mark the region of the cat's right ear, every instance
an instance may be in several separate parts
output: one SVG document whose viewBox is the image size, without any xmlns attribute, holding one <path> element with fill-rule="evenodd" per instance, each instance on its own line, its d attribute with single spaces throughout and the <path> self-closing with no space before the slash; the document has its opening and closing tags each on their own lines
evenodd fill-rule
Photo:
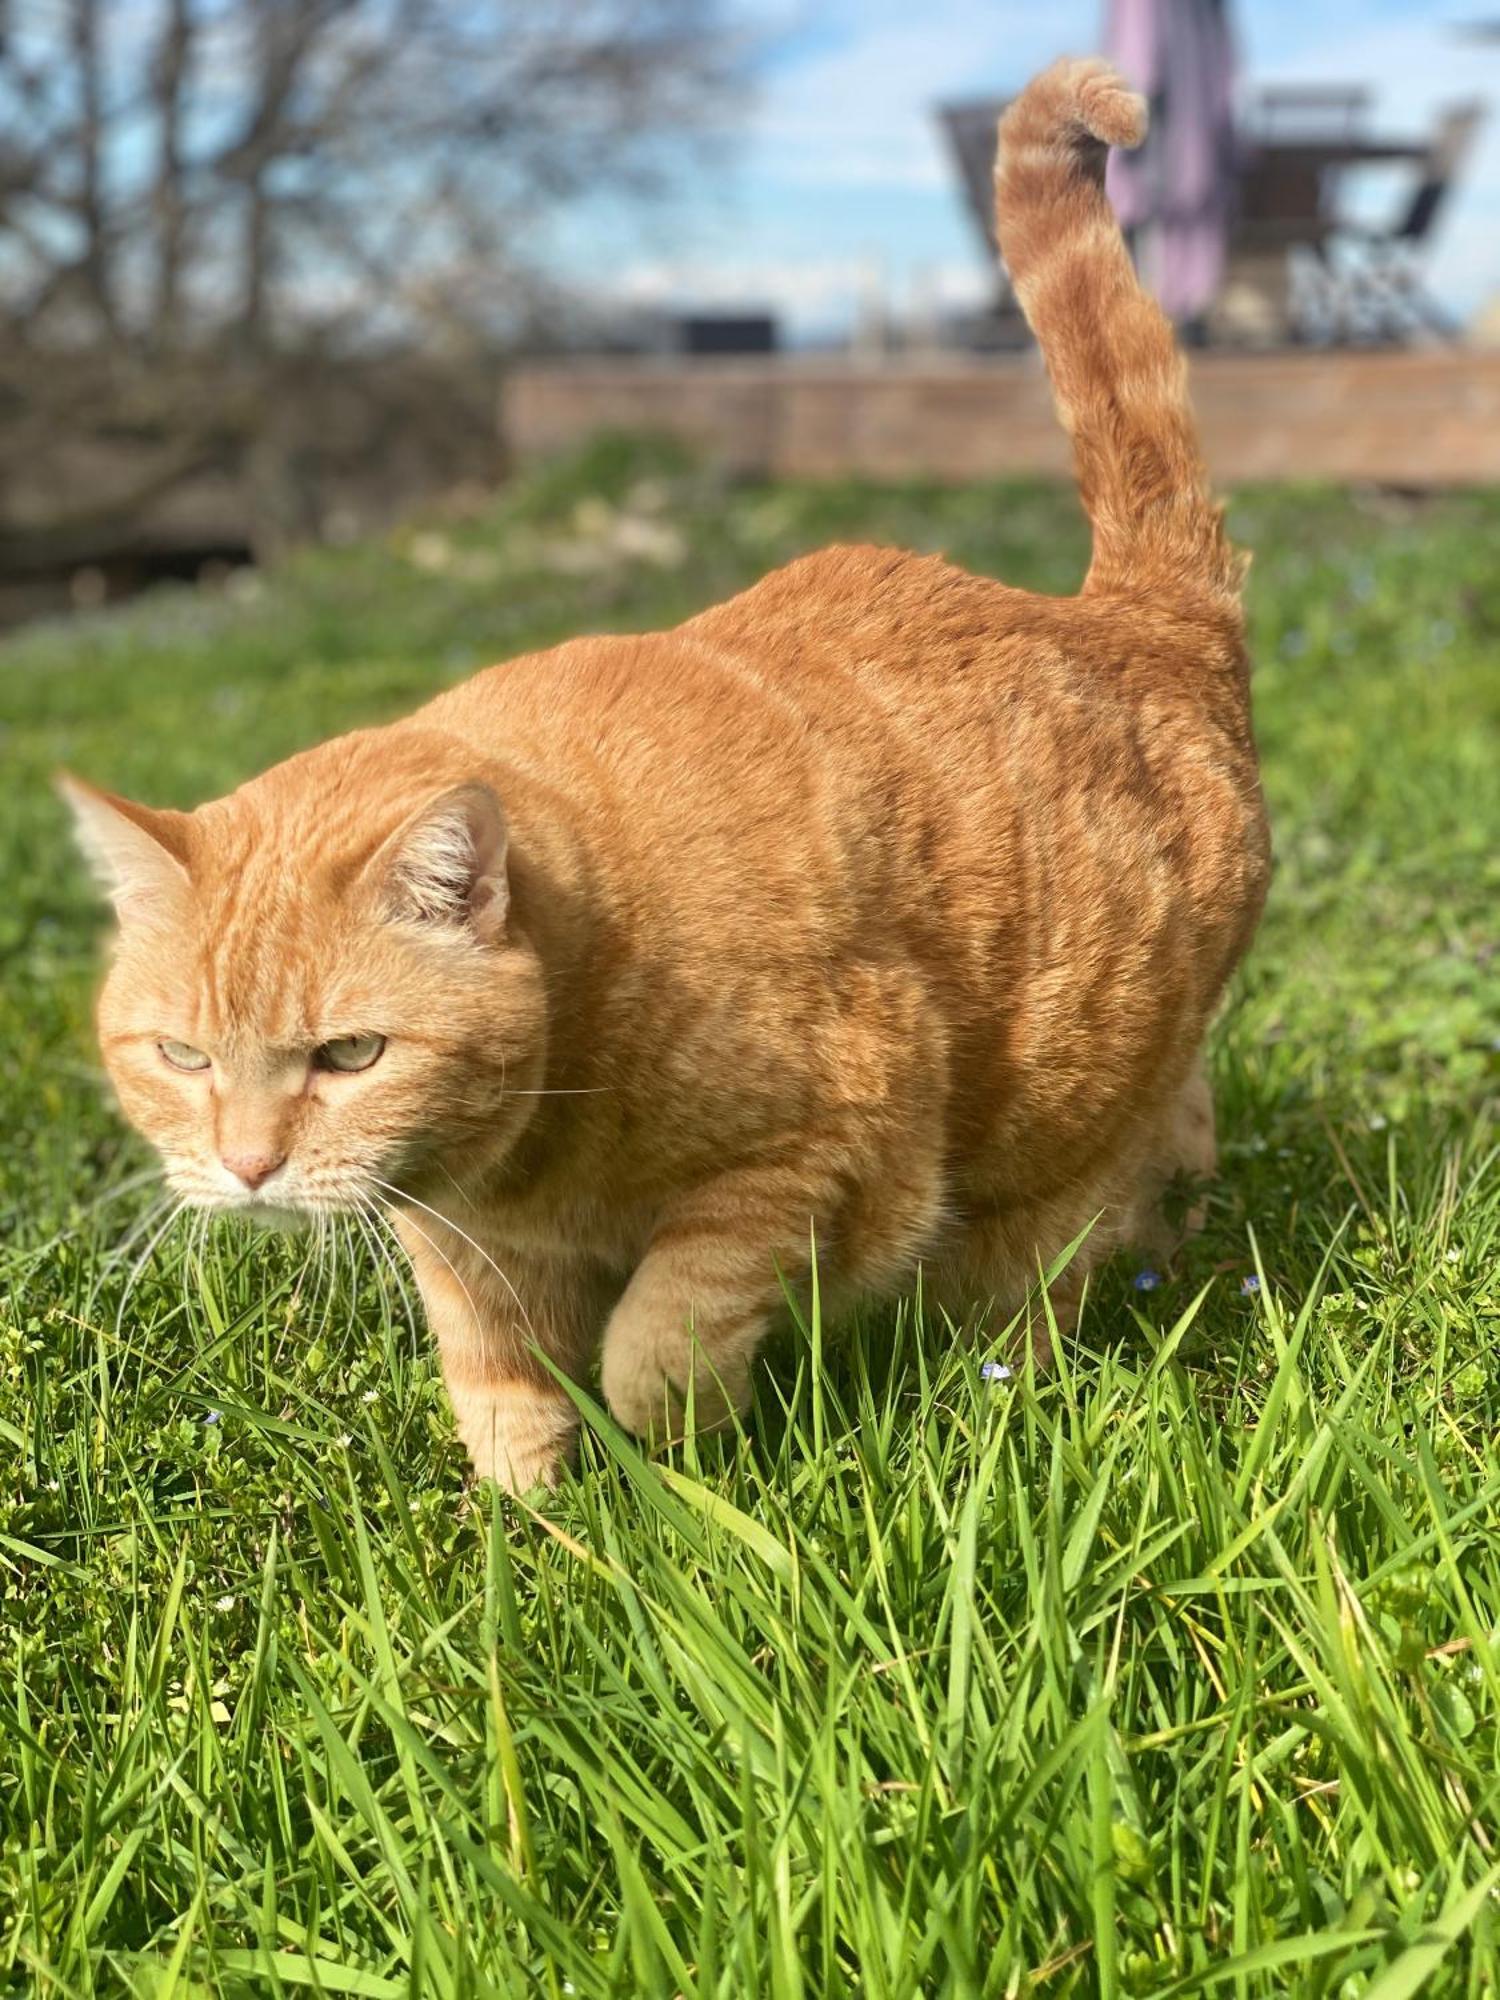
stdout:
<svg viewBox="0 0 1500 2000">
<path fill-rule="evenodd" d="M 56 774 L 54 785 L 72 815 L 79 844 L 95 877 L 121 917 L 142 912 L 182 894 L 189 886 L 186 833 L 187 815 L 169 810 L 148 808 L 103 791 L 66 772 Z"/>
<path fill-rule="evenodd" d="M 430 801 L 391 836 L 373 858 L 369 873 L 381 883 L 387 909 L 395 916 L 452 931 L 466 931 L 488 944 L 504 934 L 509 900 L 506 821 L 497 796 L 486 783 L 472 782 L 455 786 Z"/>
</svg>

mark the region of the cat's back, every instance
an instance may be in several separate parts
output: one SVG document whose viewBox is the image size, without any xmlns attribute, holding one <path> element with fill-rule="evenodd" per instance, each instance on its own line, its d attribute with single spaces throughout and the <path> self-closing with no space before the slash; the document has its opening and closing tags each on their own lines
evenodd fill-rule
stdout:
<svg viewBox="0 0 1500 2000">
<path fill-rule="evenodd" d="M 1023 809 L 1038 824 L 1070 795 L 1109 792 L 1122 820 L 1160 818 L 1159 783 L 1173 801 L 1194 772 L 1216 768 L 1231 794 L 1256 788 L 1237 628 L 1190 624 L 1150 604 L 1042 596 L 961 570 L 940 557 L 877 546 L 835 546 L 794 560 L 743 592 L 662 633 L 582 638 L 493 667 L 433 701 L 417 719 L 463 736 L 581 798 L 615 792 L 664 820 L 681 804 L 681 838 L 696 844 L 769 815 L 787 838 L 802 810 L 840 815 L 850 839 L 904 835 L 928 854 L 938 836 L 962 849 L 971 833 L 981 873 L 994 863 L 999 822 Z"/>
<path fill-rule="evenodd" d="M 894 874 L 996 866 L 995 824 L 1005 781 L 996 747 L 1011 653 L 1018 671 L 1025 652 L 1025 594 L 964 574 L 939 558 L 877 547 L 833 547 L 799 559 L 670 631 L 579 639 L 498 665 L 436 699 L 415 720 L 460 734 L 554 793 L 606 867 L 631 866 L 635 842 L 648 846 L 654 885 L 677 901 L 721 900 L 816 904 L 815 885 L 850 922 L 859 920 L 865 893 L 890 895 Z"/>
<path fill-rule="evenodd" d="M 772 572 L 751 588 L 662 634 L 584 638 L 492 668 L 434 701 L 417 719 L 464 736 L 551 791 L 608 873 L 622 873 L 696 924 L 718 910 L 800 923 L 813 949 L 901 913 L 903 930 L 938 936 L 976 980 L 993 976 L 997 927 L 1036 897 L 1059 898 L 1080 913 L 1074 947 L 1087 956 L 1098 908 L 1157 927 L 1164 903 L 1197 905 L 1211 933 L 1241 934 L 1239 904 L 1254 901 L 1259 803 L 1237 628 L 1194 623 L 1146 602 L 1038 596 L 898 548 L 831 547 Z"/>
<path fill-rule="evenodd" d="M 673 629 L 637 635 L 590 636 L 500 664 L 437 698 L 420 717 L 562 778 L 593 762 L 628 776 L 633 766 L 675 760 L 684 784 L 696 772 L 706 784 L 772 763 L 782 782 L 801 760 L 820 763 L 822 783 L 853 794 L 937 753 L 949 763 L 966 736 L 972 743 L 1003 705 L 1011 669 L 1020 695 L 1024 655 L 1044 636 L 1049 602 L 961 571 L 938 557 L 873 546 L 835 546 L 798 559 Z"/>
</svg>

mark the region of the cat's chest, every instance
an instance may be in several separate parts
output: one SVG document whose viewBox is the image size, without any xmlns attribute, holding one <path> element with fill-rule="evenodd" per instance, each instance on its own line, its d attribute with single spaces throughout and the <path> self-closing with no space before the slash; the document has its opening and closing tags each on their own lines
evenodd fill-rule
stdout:
<svg viewBox="0 0 1500 2000">
<path fill-rule="evenodd" d="M 652 1230 L 657 1204 L 639 1200 L 602 1201 L 597 1194 L 542 1177 L 533 1185 L 460 1206 L 453 1202 L 448 1219 L 456 1230 L 464 1230 L 490 1253 L 502 1257 L 504 1253 L 540 1260 L 579 1257 L 626 1274 L 639 1261 Z"/>
</svg>

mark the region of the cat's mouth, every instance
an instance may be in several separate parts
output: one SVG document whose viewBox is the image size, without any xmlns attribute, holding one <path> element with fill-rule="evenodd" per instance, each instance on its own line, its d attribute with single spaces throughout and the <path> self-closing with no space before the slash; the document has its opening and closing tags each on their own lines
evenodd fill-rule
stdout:
<svg viewBox="0 0 1500 2000">
<path fill-rule="evenodd" d="M 270 1193 L 264 1196 L 248 1193 L 238 1197 L 218 1190 L 204 1191 L 194 1189 L 185 1193 L 189 1206 L 203 1213 L 217 1217 L 238 1217 L 267 1230 L 294 1232 L 309 1228 L 319 1215 L 334 1211 L 335 1204 L 300 1201 L 284 1192 Z"/>
<path fill-rule="evenodd" d="M 264 1191 L 245 1189 L 232 1191 L 219 1186 L 204 1186 L 196 1175 L 174 1177 L 179 1192 L 191 1207 L 215 1216 L 236 1216 L 267 1230 L 300 1231 L 309 1228 L 321 1217 L 351 1213 L 361 1205 L 360 1198 L 281 1185 L 268 1186 Z"/>
</svg>

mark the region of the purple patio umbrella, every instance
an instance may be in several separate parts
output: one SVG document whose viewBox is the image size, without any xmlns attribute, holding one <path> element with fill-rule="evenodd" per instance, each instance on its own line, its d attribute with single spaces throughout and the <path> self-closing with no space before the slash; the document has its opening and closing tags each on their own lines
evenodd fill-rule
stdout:
<svg viewBox="0 0 1500 2000">
<path fill-rule="evenodd" d="M 1132 154 L 1112 153 L 1106 186 L 1121 222 L 1136 244 L 1144 274 L 1171 319 L 1188 326 L 1200 320 L 1215 296 L 1224 273 L 1236 164 L 1232 101 L 1234 54 L 1226 0 L 1106 0 L 1104 51 L 1151 106 L 1151 132 L 1143 148 Z"/>
</svg>

